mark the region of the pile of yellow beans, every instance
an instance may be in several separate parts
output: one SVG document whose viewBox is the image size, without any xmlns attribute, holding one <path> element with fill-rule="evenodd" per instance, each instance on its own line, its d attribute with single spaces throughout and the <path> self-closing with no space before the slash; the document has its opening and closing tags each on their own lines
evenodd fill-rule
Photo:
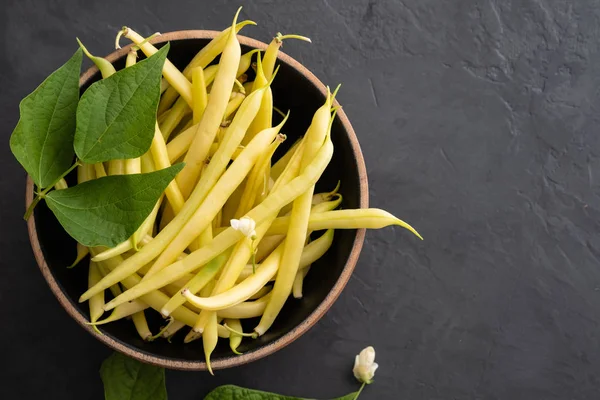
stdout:
<svg viewBox="0 0 600 400">
<path fill-rule="evenodd" d="M 326 253 L 334 241 L 334 229 L 380 228 L 397 224 L 420 236 L 412 227 L 387 212 L 378 209 L 336 210 L 343 200 L 336 187 L 329 193 L 315 193 L 315 185 L 330 161 L 334 150 L 329 132 L 336 113 L 335 98 L 337 90 L 328 93 L 324 102 L 316 111 L 305 134 L 275 163 L 272 156 L 285 138 L 283 132 L 290 110 L 279 125 L 273 125 L 274 101 L 270 85 L 277 76 L 276 59 L 282 40 L 290 38 L 309 40 L 297 35 L 277 35 L 264 52 L 254 50 L 242 55 L 236 32 L 253 21 L 237 22 L 238 10 L 231 27 L 223 31 L 201 50 L 181 72 L 168 59 L 164 65 L 162 91 L 154 137 L 149 151 L 139 158 L 78 166 L 78 181 L 82 182 L 108 175 L 153 172 L 183 160 L 185 166 L 169 185 L 149 216 L 130 239 L 113 248 L 86 248 L 78 244 L 78 260 L 90 253 L 89 287 L 79 300 L 89 302 L 91 325 L 96 326 L 130 317 L 143 340 L 170 339 L 179 330 L 188 328 L 185 343 L 201 338 L 209 371 L 210 357 L 220 338 L 227 338 L 235 354 L 244 338 L 255 339 L 269 330 L 289 296 L 302 297 L 303 283 L 313 263 Z M 151 57 L 157 50 L 150 42 L 126 26 L 119 34 L 135 43 L 126 58 L 126 67 L 135 64 L 138 50 Z M 147 312 L 159 312 L 165 319 L 165 326 L 158 332 L 151 332 L 146 319 Z M 260 321 L 251 331 L 243 332 L 241 320 L 260 317 Z M 104 78 L 115 72 L 110 64 L 101 69 Z M 309 240 L 313 231 L 325 231 L 317 239 Z M 105 290 L 112 292 L 113 299 L 105 303 Z M 209 65 L 219 56 L 219 64 Z M 248 82 L 248 75 L 256 77 Z"/>
</svg>

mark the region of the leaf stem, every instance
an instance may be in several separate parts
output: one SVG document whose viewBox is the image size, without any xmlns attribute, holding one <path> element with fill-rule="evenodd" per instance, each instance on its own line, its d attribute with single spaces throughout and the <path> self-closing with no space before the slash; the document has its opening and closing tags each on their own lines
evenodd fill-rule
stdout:
<svg viewBox="0 0 600 400">
<path fill-rule="evenodd" d="M 363 382 L 360 388 L 356 394 L 356 395 L 353 400 L 357 400 L 366 385 L 366 382 Z"/>
<path fill-rule="evenodd" d="M 58 182 L 64 178 L 77 167 L 82 164 L 78 159 L 73 165 L 53 182 L 42 191 L 38 193 L 29 206 L 26 211 L 23 218 L 27 221 L 32 214 L 34 209 L 40 201 L 42 199 L 43 199 L 48 192 L 53 189 L 57 182 Z"/>
</svg>

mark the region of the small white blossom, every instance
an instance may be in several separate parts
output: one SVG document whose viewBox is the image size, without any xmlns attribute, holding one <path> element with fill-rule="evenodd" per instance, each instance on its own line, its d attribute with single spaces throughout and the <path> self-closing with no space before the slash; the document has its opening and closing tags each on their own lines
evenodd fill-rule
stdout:
<svg viewBox="0 0 600 400">
<path fill-rule="evenodd" d="M 240 232 L 245 236 L 251 239 L 257 236 L 256 235 L 255 227 L 256 229 L 256 224 L 254 220 L 248 217 L 243 217 L 240 219 L 231 219 L 230 222 L 232 228 Z"/>
<path fill-rule="evenodd" d="M 360 354 L 355 357 L 355 362 L 353 370 L 354 375 L 357 380 L 363 383 L 370 384 L 378 367 L 378 364 L 374 362 L 375 358 L 375 351 L 373 347 L 369 346 L 361 351 Z"/>
</svg>

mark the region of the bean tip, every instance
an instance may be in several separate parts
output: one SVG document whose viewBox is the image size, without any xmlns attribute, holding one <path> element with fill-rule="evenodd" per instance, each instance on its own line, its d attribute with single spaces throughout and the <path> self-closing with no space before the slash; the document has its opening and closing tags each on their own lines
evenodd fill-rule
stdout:
<svg viewBox="0 0 600 400">
<path fill-rule="evenodd" d="M 115 48 L 117 49 L 121 49 L 120 43 L 119 43 L 121 36 L 125 35 L 126 36 L 129 30 L 129 28 L 125 26 L 123 26 L 121 30 L 117 33 L 117 35 L 115 39 Z"/>
</svg>

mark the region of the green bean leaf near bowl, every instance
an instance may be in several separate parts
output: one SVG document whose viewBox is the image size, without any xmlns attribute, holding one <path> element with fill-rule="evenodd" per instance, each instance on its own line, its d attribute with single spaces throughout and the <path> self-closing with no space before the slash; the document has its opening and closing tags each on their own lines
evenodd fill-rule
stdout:
<svg viewBox="0 0 600 400">
<path fill-rule="evenodd" d="M 68 189 L 52 191 L 45 198 L 48 205 L 66 231 L 76 240 L 80 243 L 87 246 L 101 246 L 113 247 L 130 237 L 150 213 L 167 186 L 184 166 L 180 163 L 165 169 L 154 172 L 143 174 L 121 175 L 109 176 L 85 182 Z"/>
<path fill-rule="evenodd" d="M 114 353 L 107 359 L 103 363 L 100 370 L 100 374 L 104 385 L 105 400 L 120 400 L 124 399 L 135 400 L 167 400 L 167 393 L 165 383 L 165 370 L 162 368 L 142 363 L 132 359 L 119 353 Z"/>
<path fill-rule="evenodd" d="M 54 72 L 33 92 L 22 100 L 20 104 L 20 119 L 10 138 L 11 151 L 39 188 L 45 188 L 52 185 L 72 164 L 74 153 L 72 144 L 76 121 L 76 111 L 79 98 L 79 77 L 82 58 L 82 50 L 77 50 L 71 58 L 62 66 Z"/>
<path fill-rule="evenodd" d="M 250 389 L 232 385 L 223 385 L 210 392 L 203 400 L 243 400 L 247 399 L 258 400 L 308 400 L 298 397 L 286 396 L 274 393 Z M 352 400 L 356 398 L 357 393 L 354 392 L 332 400 Z"/>
<path fill-rule="evenodd" d="M 144 154 L 150 147 L 154 134 L 157 108 L 160 97 L 160 88 L 162 71 L 169 48 L 168 42 L 154 55 L 128 68 L 123 69 L 108 77 L 93 84 L 84 93 L 77 108 L 77 125 L 74 141 L 75 152 L 82 161 L 92 163 L 121 159 L 135 158 Z"/>
<path fill-rule="evenodd" d="M 233 385 L 225 385 L 217 388 L 208 394 L 203 400 L 241 400 L 245 399 L 262 400 L 304 400 L 297 397 L 285 396 L 274 393 L 267 392 L 250 389 L 245 388 Z"/>
</svg>

